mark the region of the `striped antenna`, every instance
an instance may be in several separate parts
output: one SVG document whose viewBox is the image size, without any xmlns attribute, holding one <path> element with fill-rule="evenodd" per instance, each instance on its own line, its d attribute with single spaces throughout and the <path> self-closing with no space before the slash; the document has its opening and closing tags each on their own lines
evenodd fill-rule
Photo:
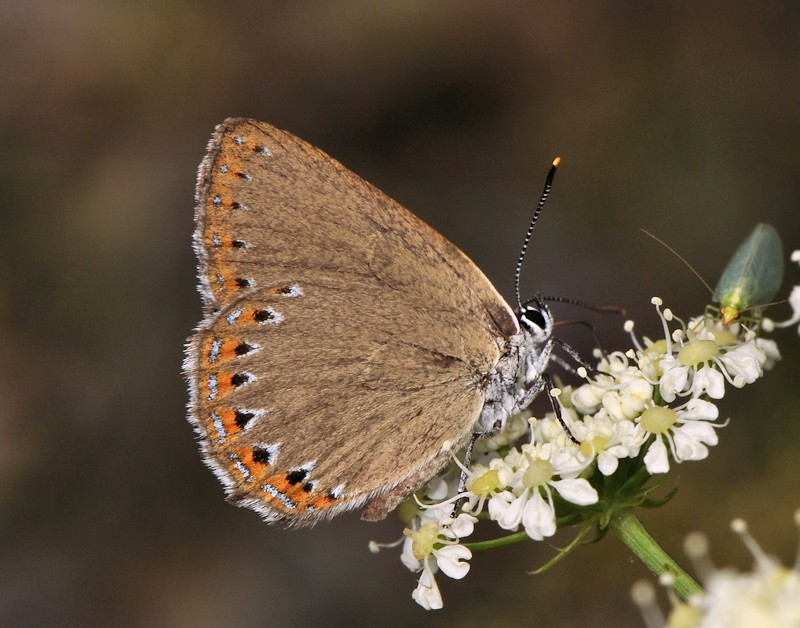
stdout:
<svg viewBox="0 0 800 628">
<path fill-rule="evenodd" d="M 523 311 L 523 306 L 520 295 L 520 278 L 522 265 L 535 224 L 549 195 L 557 168 L 560 164 L 561 158 L 557 157 L 552 163 L 546 179 L 544 188 L 526 234 L 516 266 L 515 277 L 515 289 L 518 312 Z"/>
</svg>

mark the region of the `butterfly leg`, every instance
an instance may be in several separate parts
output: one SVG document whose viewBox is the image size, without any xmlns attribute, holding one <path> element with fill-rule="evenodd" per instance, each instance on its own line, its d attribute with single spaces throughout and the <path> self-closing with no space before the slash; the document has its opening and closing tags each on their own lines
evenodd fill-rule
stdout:
<svg viewBox="0 0 800 628">
<path fill-rule="evenodd" d="M 478 433 L 473 433 L 469 441 L 465 450 L 463 462 L 464 468 L 461 472 L 458 485 L 457 494 L 462 494 L 466 492 L 466 486 L 468 475 L 464 469 L 469 469 L 471 462 L 473 448 L 478 438 L 485 435 Z M 462 508 L 468 497 L 464 496 L 457 500 L 454 504 L 451 516 L 454 520 L 458 513 Z"/>
<path fill-rule="evenodd" d="M 560 406 L 553 396 L 552 391 L 554 387 L 551 379 L 548 374 L 543 374 L 542 378 L 544 382 L 544 386 L 548 394 L 554 414 L 568 437 L 571 441 L 577 445 L 581 444 L 572 433 L 563 418 Z"/>
<path fill-rule="evenodd" d="M 589 374 L 596 374 L 597 372 L 596 368 L 584 360 L 572 346 L 560 339 L 554 337 L 553 341 L 558 344 L 563 351 L 577 364 L 586 369 Z M 575 369 L 562 363 L 562 365 L 570 371 L 574 373 Z"/>
</svg>

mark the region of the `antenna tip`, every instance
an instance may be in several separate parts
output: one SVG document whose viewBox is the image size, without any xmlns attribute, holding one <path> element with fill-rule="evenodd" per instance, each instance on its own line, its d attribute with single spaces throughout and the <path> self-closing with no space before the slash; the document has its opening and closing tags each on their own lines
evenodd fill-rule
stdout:
<svg viewBox="0 0 800 628">
<path fill-rule="evenodd" d="M 557 167 L 558 167 L 561 161 L 561 159 L 560 157 L 556 157 L 552 163 L 552 167 L 556 168 Z"/>
</svg>

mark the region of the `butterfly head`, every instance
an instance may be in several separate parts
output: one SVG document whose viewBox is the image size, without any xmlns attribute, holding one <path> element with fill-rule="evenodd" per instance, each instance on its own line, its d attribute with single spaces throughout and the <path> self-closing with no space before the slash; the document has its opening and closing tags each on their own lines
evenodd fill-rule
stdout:
<svg viewBox="0 0 800 628">
<path fill-rule="evenodd" d="M 540 344 L 548 340 L 552 334 L 554 321 L 551 314 L 546 304 L 537 296 L 528 303 L 522 305 L 517 312 L 517 317 L 521 327 L 533 338 L 535 343 Z"/>
</svg>

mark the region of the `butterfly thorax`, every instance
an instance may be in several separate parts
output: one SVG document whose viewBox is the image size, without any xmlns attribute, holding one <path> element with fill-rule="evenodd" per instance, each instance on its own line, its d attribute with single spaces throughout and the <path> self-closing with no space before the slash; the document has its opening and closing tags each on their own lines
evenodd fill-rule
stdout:
<svg viewBox="0 0 800 628">
<path fill-rule="evenodd" d="M 553 345 L 552 336 L 553 320 L 548 308 L 542 303 L 537 303 L 537 308 L 526 308 L 518 317 L 520 324 L 520 331 L 508 339 L 507 350 L 494 369 L 490 372 L 482 411 L 475 425 L 475 433 L 488 434 L 501 430 L 508 418 L 525 410 L 545 386 L 543 375 L 549 361 Z"/>
</svg>

